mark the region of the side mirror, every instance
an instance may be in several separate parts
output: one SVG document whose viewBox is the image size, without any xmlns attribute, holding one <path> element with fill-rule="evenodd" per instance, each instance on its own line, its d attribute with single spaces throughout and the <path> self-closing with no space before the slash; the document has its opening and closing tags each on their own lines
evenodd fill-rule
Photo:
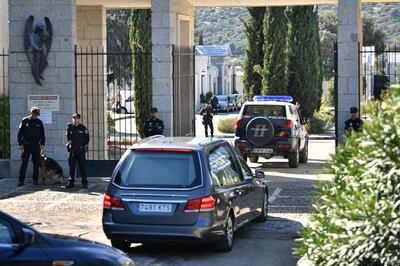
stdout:
<svg viewBox="0 0 400 266">
<path fill-rule="evenodd" d="M 30 229 L 26 228 L 22 228 L 21 230 L 20 239 L 20 244 L 21 248 L 23 248 L 27 247 L 31 245 L 35 242 L 35 232 Z"/>
<path fill-rule="evenodd" d="M 263 179 L 265 178 L 265 175 L 263 171 L 261 170 L 256 170 L 255 173 L 256 178 Z"/>
</svg>

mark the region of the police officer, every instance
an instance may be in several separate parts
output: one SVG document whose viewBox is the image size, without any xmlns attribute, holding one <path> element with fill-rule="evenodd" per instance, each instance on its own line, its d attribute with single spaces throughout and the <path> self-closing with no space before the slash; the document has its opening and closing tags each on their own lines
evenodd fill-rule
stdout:
<svg viewBox="0 0 400 266">
<path fill-rule="evenodd" d="M 200 114 L 201 115 L 203 120 L 202 122 L 204 126 L 205 130 L 205 136 L 208 137 L 208 126 L 210 129 L 211 137 L 213 137 L 214 130 L 213 123 L 213 116 L 215 112 L 212 106 L 208 104 L 203 108 L 201 109 Z"/>
<path fill-rule="evenodd" d="M 151 136 L 158 135 L 163 135 L 164 125 L 162 120 L 157 118 L 158 114 L 158 110 L 156 107 L 152 107 L 151 110 L 151 118 L 145 121 L 144 126 L 144 134 L 146 138 Z"/>
<path fill-rule="evenodd" d="M 18 186 L 23 186 L 27 167 L 29 159 L 32 154 L 33 170 L 33 185 L 38 185 L 38 171 L 39 173 L 38 165 L 39 161 L 40 153 L 44 148 L 45 142 L 45 134 L 44 127 L 42 121 L 38 117 L 40 114 L 40 110 L 36 107 L 32 107 L 30 111 L 30 116 L 23 118 L 20 124 L 18 134 L 18 142 L 19 146 L 22 151 L 22 163 L 20 168 L 19 181 Z"/>
<path fill-rule="evenodd" d="M 210 102 L 209 102 L 213 109 L 214 109 L 214 113 L 216 114 L 216 110 L 217 112 L 219 102 L 217 97 L 215 95 L 211 97 Z"/>
<path fill-rule="evenodd" d="M 350 108 L 351 118 L 346 121 L 345 122 L 345 132 L 348 134 L 352 132 L 353 130 L 357 132 L 363 131 L 362 130 L 363 122 L 359 117 L 358 108 L 356 107 L 352 107 Z"/>
<path fill-rule="evenodd" d="M 79 113 L 75 113 L 72 117 L 72 123 L 68 124 L 67 132 L 66 133 L 68 142 L 67 145 L 67 149 L 69 153 L 69 159 L 68 157 L 70 172 L 70 176 L 68 184 L 65 188 L 73 188 L 74 186 L 76 165 L 78 161 L 78 163 L 82 180 L 82 187 L 87 188 L 88 183 L 87 179 L 86 166 L 86 160 L 85 156 L 86 148 L 89 142 L 89 134 L 87 129 L 84 125 L 79 122 L 81 117 Z"/>
</svg>

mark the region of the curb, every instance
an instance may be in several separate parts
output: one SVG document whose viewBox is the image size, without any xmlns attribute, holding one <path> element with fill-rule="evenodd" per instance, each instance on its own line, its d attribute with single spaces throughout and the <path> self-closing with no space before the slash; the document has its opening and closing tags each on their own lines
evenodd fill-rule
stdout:
<svg viewBox="0 0 400 266">
<path fill-rule="evenodd" d="M 337 138 L 334 136 L 309 136 L 309 140 L 334 140 Z"/>
<path fill-rule="evenodd" d="M 117 121 L 126 119 L 131 118 L 135 118 L 135 115 L 129 115 L 125 117 L 121 117 L 113 118 L 113 121 Z"/>
</svg>

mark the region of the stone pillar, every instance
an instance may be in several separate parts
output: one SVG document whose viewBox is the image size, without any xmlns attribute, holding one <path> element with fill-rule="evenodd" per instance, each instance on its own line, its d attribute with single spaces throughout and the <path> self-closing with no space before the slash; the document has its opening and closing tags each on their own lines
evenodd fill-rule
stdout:
<svg viewBox="0 0 400 266">
<path fill-rule="evenodd" d="M 344 123 L 350 116 L 350 107 L 355 106 L 359 108 L 359 58 L 359 42 L 361 42 L 362 31 L 361 28 L 361 0 L 339 0 L 338 11 L 338 87 L 338 108 L 337 112 L 338 116 L 338 142 L 342 144 L 344 133 Z"/>
<path fill-rule="evenodd" d="M 106 105 L 107 96 L 106 91 L 106 57 L 105 53 L 106 49 L 106 9 L 102 6 L 77 6 L 77 52 L 83 54 L 77 55 L 77 110 L 82 116 L 82 122 L 88 128 L 91 139 L 89 146 L 89 151 L 87 154 L 88 159 L 95 160 L 101 160 L 106 159 L 107 149 L 106 114 L 107 110 Z"/>
<path fill-rule="evenodd" d="M 152 14 L 152 69 L 153 81 L 152 85 L 153 95 L 153 106 L 158 107 L 160 119 L 164 120 L 165 128 L 164 134 L 168 136 L 173 136 L 184 135 L 191 132 L 194 102 L 193 99 L 193 68 L 192 58 L 189 54 L 193 53 L 194 35 L 194 7 L 193 0 L 151 0 Z M 173 48 L 175 54 L 173 57 Z"/>
<path fill-rule="evenodd" d="M 0 50 L 1 52 L 3 48 L 8 48 L 8 39 L 9 35 L 8 30 L 9 29 L 8 24 L 8 0 L 4 0 L 0 1 Z"/>
<path fill-rule="evenodd" d="M 67 152 L 65 147 L 66 139 L 65 134 L 66 124 L 70 121 L 72 112 L 74 111 L 75 95 L 74 66 L 74 45 L 76 41 L 75 23 L 76 25 L 75 0 L 41 0 L 40 2 L 28 0 L 11 0 L 9 4 L 9 41 L 10 45 L 9 70 L 9 79 L 11 114 L 10 120 L 11 130 L 11 176 L 17 176 L 20 165 L 21 153 L 17 145 L 17 132 L 21 119 L 29 114 L 28 105 L 28 95 L 59 95 L 59 111 L 53 112 L 51 124 L 45 124 L 46 142 L 45 153 L 59 162 L 63 167 L 65 176 L 67 176 Z M 42 86 L 37 85 L 32 76 L 30 64 L 24 52 L 24 34 L 25 24 L 30 14 L 35 17 L 34 23 L 43 22 L 46 15 L 51 21 L 53 29 L 53 40 L 50 52 L 47 59 L 48 65 L 43 74 L 45 80 Z M 29 164 L 26 176 L 30 178 L 31 164 Z"/>
<path fill-rule="evenodd" d="M 8 83 L 7 79 L 8 75 L 8 57 L 5 56 L 5 54 L 8 54 L 8 50 L 9 44 L 8 39 L 9 35 L 8 30 L 9 26 L 8 25 L 8 0 L 0 1 L 0 96 L 8 93 L 7 85 Z"/>
</svg>

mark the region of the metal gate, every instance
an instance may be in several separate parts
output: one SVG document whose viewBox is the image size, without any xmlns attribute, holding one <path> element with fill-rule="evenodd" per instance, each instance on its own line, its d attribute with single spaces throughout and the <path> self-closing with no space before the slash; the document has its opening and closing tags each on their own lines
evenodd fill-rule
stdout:
<svg viewBox="0 0 400 266">
<path fill-rule="evenodd" d="M 107 52 L 100 48 L 89 48 L 76 48 L 75 51 L 76 112 L 81 114 L 81 122 L 88 128 L 90 136 L 90 141 L 87 154 L 88 164 L 88 173 L 92 176 L 105 176 L 110 174 L 118 161 L 129 146 L 138 141 L 138 134 L 136 129 L 134 99 L 134 91 L 132 77 L 132 59 L 138 60 L 142 57 L 151 57 L 151 54 L 137 54 L 130 52 Z"/>
<path fill-rule="evenodd" d="M 9 99 L 8 94 L 9 96 L 8 77 L 8 51 L 3 48 L 0 52 L 0 159 L 10 159 L 10 112 Z"/>
</svg>

